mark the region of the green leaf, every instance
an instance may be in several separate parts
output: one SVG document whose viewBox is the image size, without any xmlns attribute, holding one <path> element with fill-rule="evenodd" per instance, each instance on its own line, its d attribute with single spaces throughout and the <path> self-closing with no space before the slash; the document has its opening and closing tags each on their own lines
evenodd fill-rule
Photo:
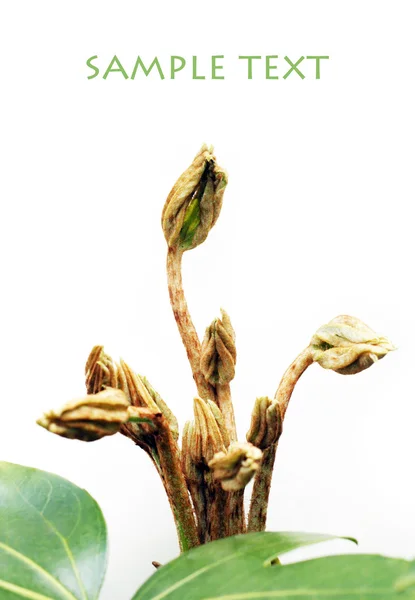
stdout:
<svg viewBox="0 0 415 600">
<path fill-rule="evenodd" d="M 200 224 L 200 199 L 197 194 L 191 201 L 188 206 L 186 210 L 182 227 L 180 234 L 181 244 L 183 248 L 187 248 L 191 246 L 193 239 L 197 229 Z"/>
<path fill-rule="evenodd" d="M 133 600 L 289 600 L 400 600 L 415 599 L 415 581 L 410 578 L 414 564 L 404 560 L 368 555 L 350 555 L 325 557 L 288 565 L 271 565 L 272 559 L 276 556 L 299 547 L 335 538 L 329 536 L 300 533 L 253 533 L 213 542 L 189 551 L 161 568 L 138 590 Z"/>
<path fill-rule="evenodd" d="M 412 588 L 415 589 L 415 562 L 413 562 L 412 567 L 409 571 L 400 576 L 395 582 L 395 589 L 400 592 L 407 590 Z"/>
<path fill-rule="evenodd" d="M 98 596 L 106 569 L 106 526 L 100 507 L 89 494 L 61 477 L 35 469 L 0 461 L 0 600 L 18 600 L 22 598 L 33 600 L 95 600 Z"/>
<path fill-rule="evenodd" d="M 262 577 L 268 570 L 263 567 L 277 568 L 271 565 L 273 560 L 283 553 L 305 546 L 338 538 L 334 536 L 309 533 L 295 533 L 290 532 L 276 533 L 261 532 L 235 536 L 200 546 L 183 554 L 158 570 L 137 592 L 132 600 L 152 600 L 166 598 L 177 600 L 207 598 L 219 590 L 235 594 L 239 580 L 242 590 L 245 590 L 246 582 L 256 574 Z"/>
</svg>

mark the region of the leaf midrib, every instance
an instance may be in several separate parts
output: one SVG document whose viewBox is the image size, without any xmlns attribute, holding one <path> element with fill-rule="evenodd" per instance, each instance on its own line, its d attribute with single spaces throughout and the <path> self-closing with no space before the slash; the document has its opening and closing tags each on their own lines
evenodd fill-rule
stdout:
<svg viewBox="0 0 415 600">
<path fill-rule="evenodd" d="M 160 594 L 151 598 L 151 600 L 161 600 L 169 594 L 185 584 L 211 569 L 232 559 L 241 554 L 240 551 L 225 557 L 224 557 L 217 561 L 197 570 L 186 577 L 177 582 L 171 586 L 166 590 Z"/>
<path fill-rule="evenodd" d="M 24 496 L 17 484 L 12 482 L 17 492 L 25 503 L 33 509 L 44 521 L 52 530 L 61 542 L 67 555 L 73 570 L 80 591 L 84 600 L 89 600 L 82 582 L 80 575 L 75 559 L 67 541 L 65 538 L 47 518 Z M 71 599 L 75 598 L 77 600 L 75 596 L 71 594 Z"/>
<path fill-rule="evenodd" d="M 29 567 L 38 572 L 47 579 L 54 585 L 70 600 L 77 600 L 75 596 L 57 579 L 50 573 L 30 558 L 4 543 L 0 541 L 0 548 L 7 552 L 19 560 L 20 560 L 29 566 Z"/>
<path fill-rule="evenodd" d="M 166 597 L 169 593 L 174 591 L 183 585 L 209 570 L 229 560 L 239 556 L 244 556 L 245 553 L 243 548 L 239 548 L 237 551 L 230 555 L 223 557 L 219 560 L 204 567 L 199 569 L 198 570 L 170 586 L 167 590 L 156 596 L 151 598 L 151 600 L 161 600 Z M 275 550 L 263 563 L 264 567 L 269 566 L 271 559 L 286 553 L 293 549 L 282 549 L 276 553 L 275 548 L 275 543 L 273 540 L 269 545 Z M 157 579 L 154 579 L 153 584 L 148 586 L 146 590 L 147 592 L 155 585 L 157 585 Z M 329 540 L 318 540 L 321 542 Z M 314 542 L 310 542 L 311 545 Z"/>
<path fill-rule="evenodd" d="M 21 587 L 6 581 L 0 579 L 0 589 L 4 589 L 20 596 L 27 599 L 32 600 L 55 600 L 49 596 L 45 596 L 36 592 L 31 591 L 26 588 L 21 588 Z"/>
</svg>

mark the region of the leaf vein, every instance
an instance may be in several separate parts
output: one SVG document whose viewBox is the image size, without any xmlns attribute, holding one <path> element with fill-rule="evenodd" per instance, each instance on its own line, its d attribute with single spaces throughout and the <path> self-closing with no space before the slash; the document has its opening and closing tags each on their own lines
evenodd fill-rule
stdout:
<svg viewBox="0 0 415 600">
<path fill-rule="evenodd" d="M 219 565 L 224 563 L 240 555 L 240 551 L 230 555 L 219 560 L 204 567 L 199 569 L 183 579 L 177 582 L 158 595 L 153 597 L 152 600 L 160 600 L 165 597 L 169 594 L 190 581 L 194 579 L 200 575 L 214 568 Z"/>
<path fill-rule="evenodd" d="M 88 600 L 88 598 L 80 576 L 80 574 L 77 566 L 72 552 L 65 538 L 52 523 L 25 497 L 18 485 L 13 483 L 18 493 L 24 501 L 27 504 L 37 512 L 40 516 L 49 526 L 61 542 L 67 555 L 70 562 L 76 579 L 78 584 L 79 589 L 83 597 L 83 600 Z"/>
<path fill-rule="evenodd" d="M 45 510 L 49 503 L 52 495 L 53 489 L 52 485 L 51 485 L 50 481 L 46 480 L 44 480 L 48 483 L 49 487 L 49 490 L 48 495 L 40 513 L 43 515 Z"/>
<path fill-rule="evenodd" d="M 43 595 L 21 587 L 6 581 L 0 579 L 0 588 L 11 592 L 24 598 L 31 600 L 55 600 L 48 596 Z"/>
<path fill-rule="evenodd" d="M 25 563 L 31 568 L 40 573 L 57 587 L 65 594 L 68 599 L 72 600 L 76 600 L 76 597 L 58 580 L 51 574 L 30 558 L 4 543 L 0 542 L 0 549 L 2 549 L 6 552 Z"/>
</svg>

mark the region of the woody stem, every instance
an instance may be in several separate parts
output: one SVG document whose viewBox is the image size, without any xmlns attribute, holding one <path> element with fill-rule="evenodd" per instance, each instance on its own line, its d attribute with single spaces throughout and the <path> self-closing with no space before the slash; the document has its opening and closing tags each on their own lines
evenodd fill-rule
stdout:
<svg viewBox="0 0 415 600">
<path fill-rule="evenodd" d="M 183 250 L 176 248 L 169 248 L 167 258 L 167 271 L 169 295 L 174 315 L 181 338 L 186 350 L 188 359 L 190 364 L 198 392 L 201 398 L 215 400 L 215 393 L 213 388 L 206 380 L 200 370 L 200 361 L 201 345 L 193 323 L 191 319 L 184 293 L 182 280 L 181 265 Z"/>
<path fill-rule="evenodd" d="M 243 533 L 245 532 L 246 526 L 244 508 L 244 495 L 245 489 L 228 492 L 227 505 L 225 514 L 227 522 L 227 527 L 226 536 L 230 536 Z"/>
<path fill-rule="evenodd" d="M 264 451 L 261 467 L 255 477 L 248 520 L 248 531 L 265 531 L 268 503 L 274 465 L 278 443 L 276 442 Z M 308 346 L 294 361 L 283 375 L 279 386 L 275 395 L 275 399 L 281 406 L 282 417 L 284 420 L 288 405 L 296 384 L 303 373 L 313 362 L 310 349 Z"/>
<path fill-rule="evenodd" d="M 179 448 L 173 437 L 169 426 L 162 415 L 158 416 L 160 421 L 156 438 L 157 453 L 158 453 L 163 482 L 172 510 L 176 526 L 181 551 L 183 552 L 200 544 L 195 517 L 191 503 L 184 475 L 181 468 Z"/>
</svg>

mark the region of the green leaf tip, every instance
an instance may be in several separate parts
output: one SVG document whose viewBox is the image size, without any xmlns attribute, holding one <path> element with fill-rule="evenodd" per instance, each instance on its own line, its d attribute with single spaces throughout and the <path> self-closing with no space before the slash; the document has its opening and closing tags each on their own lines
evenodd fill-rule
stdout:
<svg viewBox="0 0 415 600">
<path fill-rule="evenodd" d="M 186 210 L 182 228 L 180 232 L 181 247 L 185 249 L 189 248 L 192 244 L 194 236 L 198 227 L 200 224 L 200 199 L 196 195 L 190 203 Z"/>
</svg>

